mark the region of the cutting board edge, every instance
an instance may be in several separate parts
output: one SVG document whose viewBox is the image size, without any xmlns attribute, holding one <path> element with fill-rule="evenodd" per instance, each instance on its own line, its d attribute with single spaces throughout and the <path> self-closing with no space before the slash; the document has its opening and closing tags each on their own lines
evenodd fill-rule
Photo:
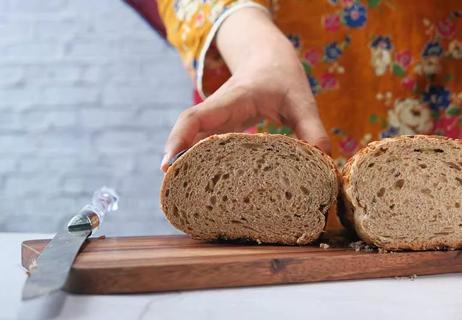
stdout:
<svg viewBox="0 0 462 320">
<path fill-rule="evenodd" d="M 204 281 L 191 282 L 184 276 L 182 281 L 177 277 L 172 277 L 168 282 L 163 279 L 168 286 L 164 286 L 138 278 L 138 274 L 143 273 L 143 269 L 149 269 L 149 267 L 135 268 L 125 268 L 125 278 L 130 279 L 132 287 L 127 290 L 128 287 L 121 283 L 114 287 L 82 286 L 83 283 L 94 283 L 103 279 L 107 273 L 103 270 L 96 272 L 89 273 L 84 270 L 72 270 L 74 271 L 66 289 L 69 292 L 80 294 L 114 294 L 160 292 L 185 291 L 205 289 L 248 287 L 276 285 L 311 283 L 331 281 L 361 280 L 386 278 L 423 276 L 428 275 L 458 273 L 462 273 L 462 264 L 458 264 L 457 268 L 451 267 L 436 269 L 425 265 L 412 271 L 408 271 L 408 269 L 381 268 L 368 272 L 357 272 L 333 273 L 328 276 L 310 272 L 297 275 L 304 278 L 290 278 L 298 272 L 291 270 L 285 270 L 275 271 L 276 274 L 268 274 L 266 278 L 261 278 L 257 281 L 253 278 L 238 279 L 235 283 L 232 278 L 226 277 L 224 281 L 215 279 Z M 170 267 L 165 266 L 156 270 L 155 277 L 162 279 L 164 275 L 172 272 Z M 179 265 L 177 270 L 173 273 L 182 274 L 188 274 L 189 270 L 191 266 L 185 265 Z M 266 264 L 266 269 L 273 269 L 272 263 L 274 259 L 265 258 L 261 263 Z M 249 261 L 249 268 L 255 268 L 254 264 L 259 261 Z M 243 272 L 245 268 L 241 263 L 238 268 Z M 236 270 L 232 270 L 231 274 L 237 274 Z M 175 283 L 175 288 L 167 287 Z M 218 264 L 214 268 L 221 268 Z M 205 266 L 209 271 L 210 266 Z M 139 288 L 134 291 L 133 287 Z"/>
<path fill-rule="evenodd" d="M 433 251 L 408 253 L 415 256 L 420 264 L 415 265 L 413 258 L 407 254 L 399 253 L 384 254 L 356 252 L 349 250 L 349 254 L 342 256 L 338 255 L 334 263 L 342 262 L 348 264 L 346 268 L 347 272 L 340 270 L 333 272 L 318 272 L 328 258 L 324 256 L 324 262 L 317 258 L 317 267 L 310 261 L 305 261 L 313 258 L 300 255 L 289 261 L 280 261 L 276 258 L 264 257 L 260 262 L 257 255 L 252 259 L 243 259 L 238 267 L 229 262 L 220 264 L 220 259 L 212 259 L 202 266 L 198 264 L 189 265 L 153 266 L 117 268 L 109 270 L 113 273 L 112 277 L 106 278 L 107 273 L 102 269 L 73 269 L 66 288 L 68 292 L 80 294 L 111 294 L 161 292 L 205 289 L 245 287 L 291 283 L 306 283 L 339 280 L 352 280 L 378 278 L 401 277 L 405 276 L 456 273 L 462 272 L 462 251 L 437 252 Z M 34 244 L 40 243 L 44 244 L 46 240 L 29 240 L 22 243 L 22 263 L 24 267 L 29 267 L 40 252 L 34 248 Z M 226 271 L 216 273 L 213 277 L 203 277 L 192 283 L 189 275 L 193 269 L 199 276 L 204 270 L 208 272 L 213 271 L 212 266 Z M 360 260 L 365 260 L 360 273 L 353 266 L 362 265 Z M 256 271 L 266 273 L 262 276 L 253 277 Z M 143 279 L 140 275 L 140 270 L 148 274 Z M 156 283 L 156 279 L 164 279 L 166 283 Z M 222 274 L 231 276 L 223 278 Z M 114 286 L 106 286 L 114 282 Z M 131 279 L 128 283 L 124 278 Z M 372 264 L 373 271 L 369 272 Z M 85 282 L 85 286 L 80 285 Z"/>
<path fill-rule="evenodd" d="M 436 272 L 413 274 L 406 273 L 371 277 L 356 277 L 340 278 L 305 281 L 282 282 L 266 283 L 247 285 L 235 284 L 237 285 L 217 286 L 200 286 L 189 288 L 163 289 L 155 289 L 147 288 L 140 290 L 135 290 L 131 289 L 126 291 L 118 289 L 114 290 L 109 289 L 99 290 L 97 289 L 93 290 L 82 290 L 69 288 L 65 287 L 63 290 L 71 294 L 84 295 L 108 295 L 131 294 L 162 293 L 173 292 L 210 290 L 229 289 L 243 288 L 262 287 L 274 286 L 293 285 L 338 281 L 338 282 L 363 280 L 386 279 L 396 279 L 397 281 L 403 278 L 409 278 L 410 281 L 424 276 L 439 275 L 462 273 L 462 269 L 461 271 Z"/>
</svg>

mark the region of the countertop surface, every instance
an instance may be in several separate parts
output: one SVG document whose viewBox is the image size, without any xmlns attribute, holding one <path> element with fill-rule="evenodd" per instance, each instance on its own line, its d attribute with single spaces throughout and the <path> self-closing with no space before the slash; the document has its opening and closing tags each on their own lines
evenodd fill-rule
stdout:
<svg viewBox="0 0 462 320">
<path fill-rule="evenodd" d="M 299 319 L 303 318 L 320 320 L 325 319 L 417 319 L 421 320 L 428 319 L 462 319 L 462 304 L 460 300 L 462 293 L 462 274 L 444 275 L 409 278 L 330 282 L 294 285 L 287 285 L 232 289 L 223 289 L 155 294 L 99 296 L 65 294 L 61 296 L 63 302 L 61 311 L 57 319 L 189 319 L 234 319 Z M 1 248 L 0 253 L 0 269 L 2 290 L 0 290 L 0 319 L 16 319 L 20 306 L 20 295 L 26 276 L 20 262 L 20 245 L 23 240 L 49 238 L 53 235 L 17 233 L 0 233 Z M 33 308 L 41 307 L 41 301 L 36 301 Z"/>
</svg>

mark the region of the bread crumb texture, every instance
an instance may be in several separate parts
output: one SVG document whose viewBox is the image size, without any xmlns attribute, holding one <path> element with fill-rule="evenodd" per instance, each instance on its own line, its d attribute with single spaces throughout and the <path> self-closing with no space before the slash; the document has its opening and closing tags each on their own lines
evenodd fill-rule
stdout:
<svg viewBox="0 0 462 320">
<path fill-rule="evenodd" d="M 342 220 L 346 225 L 354 228 L 361 239 L 369 244 L 377 246 L 385 250 L 400 250 L 453 249 L 462 247 L 462 141 L 432 136 L 403 136 L 371 143 L 349 160 L 343 171 L 343 186 L 342 190 L 344 210 Z"/>
<path fill-rule="evenodd" d="M 338 176 L 333 161 L 318 149 L 298 140 L 282 135 L 232 133 L 212 136 L 199 142 L 175 161 L 166 173 L 161 190 L 161 206 L 168 220 L 177 228 L 195 238 L 204 240 L 227 239 L 233 240 L 244 239 L 266 243 L 276 243 L 292 245 L 301 245 L 310 243 L 318 238 L 325 228 L 327 211 L 336 201 L 338 190 Z"/>
</svg>

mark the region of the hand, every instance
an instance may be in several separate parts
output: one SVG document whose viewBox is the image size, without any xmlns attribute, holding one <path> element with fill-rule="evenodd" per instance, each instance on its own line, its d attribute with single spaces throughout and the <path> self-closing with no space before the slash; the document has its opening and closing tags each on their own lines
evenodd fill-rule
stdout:
<svg viewBox="0 0 462 320">
<path fill-rule="evenodd" d="M 179 117 L 168 138 L 165 148 L 166 153 L 162 161 L 161 168 L 165 173 L 168 167 L 168 160 L 181 150 L 189 148 L 197 141 L 215 133 L 234 132 L 241 131 L 256 124 L 266 117 L 277 124 L 285 124 L 293 129 L 298 138 L 317 146 L 326 152 L 331 152 L 329 139 L 319 117 L 315 102 L 304 71 L 292 46 L 286 38 L 274 25 L 267 15 L 261 10 L 250 8 L 237 11 L 224 22 L 217 35 L 217 45 L 233 75 L 229 80 L 203 102 L 182 112 Z"/>
</svg>

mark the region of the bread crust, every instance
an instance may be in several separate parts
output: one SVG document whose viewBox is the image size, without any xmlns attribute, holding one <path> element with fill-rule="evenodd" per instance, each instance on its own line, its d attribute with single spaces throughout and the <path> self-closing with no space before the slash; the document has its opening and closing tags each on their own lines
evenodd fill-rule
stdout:
<svg viewBox="0 0 462 320">
<path fill-rule="evenodd" d="M 188 230 L 185 226 L 178 223 L 171 214 L 169 206 L 168 199 L 166 195 L 171 185 L 175 170 L 187 162 L 194 158 L 195 150 L 204 144 L 220 140 L 227 140 L 228 138 L 257 139 L 263 139 L 270 141 L 282 140 L 307 148 L 311 151 L 315 151 L 316 155 L 320 156 L 325 164 L 329 167 L 330 173 L 335 181 L 332 185 L 332 190 L 326 190 L 330 195 L 329 204 L 323 213 L 324 217 L 324 229 L 326 224 L 326 219 L 327 213 L 331 207 L 336 205 L 340 183 L 339 180 L 340 175 L 332 159 L 326 154 L 319 149 L 303 141 L 292 138 L 284 135 L 259 133 L 260 134 L 230 133 L 225 134 L 213 135 L 200 141 L 180 156 L 168 169 L 164 177 L 161 188 L 160 197 L 160 205 L 170 223 L 180 230 L 189 234 L 194 238 L 206 240 L 212 240 L 215 238 L 206 238 L 197 235 L 194 231 Z M 309 235 L 309 233 L 301 235 L 295 242 L 289 242 L 283 239 L 278 239 L 270 242 L 292 245 L 298 244 L 299 245 L 307 244 L 318 238 L 323 230 L 316 235 Z M 234 239 L 233 235 L 227 235 L 226 238 L 230 239 Z M 248 238 L 251 240 L 260 241 L 260 239 Z"/>
<path fill-rule="evenodd" d="M 367 212 L 361 205 L 358 199 L 355 195 L 356 191 L 352 182 L 352 177 L 356 175 L 361 162 L 379 149 L 400 141 L 432 141 L 436 142 L 447 141 L 451 141 L 462 146 L 462 140 L 458 139 L 452 139 L 447 137 L 432 135 L 405 135 L 394 137 L 372 142 L 360 150 L 347 161 L 341 173 L 340 205 L 341 209 L 338 213 L 340 219 L 343 225 L 350 230 L 355 232 L 362 240 L 370 244 L 389 250 L 400 250 L 405 249 L 416 250 L 441 249 L 441 247 L 425 242 L 415 241 L 417 242 L 403 242 L 395 241 L 395 243 L 383 243 L 365 229 L 361 221 L 362 216 Z M 448 248 L 462 248 L 462 239 L 449 243 Z"/>
</svg>

